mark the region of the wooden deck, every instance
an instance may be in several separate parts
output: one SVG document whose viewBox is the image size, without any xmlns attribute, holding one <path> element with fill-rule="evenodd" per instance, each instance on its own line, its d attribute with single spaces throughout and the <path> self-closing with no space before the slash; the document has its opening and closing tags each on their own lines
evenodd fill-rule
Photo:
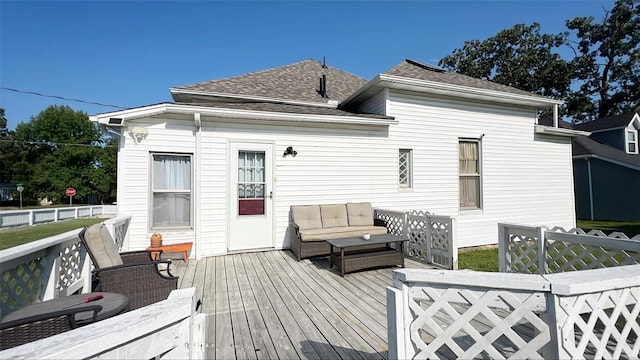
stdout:
<svg viewBox="0 0 640 360">
<path fill-rule="evenodd" d="M 180 260 L 173 260 L 174 274 L 180 276 L 179 288 L 196 287 L 203 304 L 201 311 L 207 315 L 207 359 L 386 359 L 387 355 L 386 287 L 391 284 L 392 268 L 376 269 L 349 274 L 343 279 L 334 269 L 330 271 L 328 257 L 297 262 L 290 251 L 269 251 L 212 257 L 185 263 Z M 433 268 L 427 265 L 406 259 L 405 266 L 409 268 Z"/>
</svg>

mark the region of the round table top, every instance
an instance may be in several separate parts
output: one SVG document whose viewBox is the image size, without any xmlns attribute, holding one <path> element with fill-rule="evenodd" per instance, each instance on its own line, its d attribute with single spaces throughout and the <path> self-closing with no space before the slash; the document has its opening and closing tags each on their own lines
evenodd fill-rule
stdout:
<svg viewBox="0 0 640 360">
<path fill-rule="evenodd" d="M 97 315 L 97 320 L 102 320 L 118 314 L 122 312 L 128 307 L 129 301 L 128 297 L 122 294 L 105 292 L 96 292 L 94 293 L 80 294 L 61 297 L 37 303 L 32 304 L 8 314 L 2 318 L 2 322 L 6 322 L 56 311 L 89 305 L 101 305 L 102 309 Z M 93 311 L 87 311 L 85 312 L 79 312 L 75 314 L 76 323 L 81 324 L 92 322 Z M 98 295 L 103 295 L 102 299 L 84 303 L 84 299 Z"/>
</svg>

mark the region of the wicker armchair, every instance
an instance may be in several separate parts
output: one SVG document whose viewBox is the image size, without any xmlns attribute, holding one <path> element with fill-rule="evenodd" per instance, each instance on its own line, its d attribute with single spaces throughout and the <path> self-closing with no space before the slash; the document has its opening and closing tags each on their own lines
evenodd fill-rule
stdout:
<svg viewBox="0 0 640 360">
<path fill-rule="evenodd" d="M 177 289 L 178 278 L 171 275 L 168 261 L 152 261 L 150 253 L 145 251 L 119 253 L 109 232 L 103 224 L 96 224 L 86 228 L 79 234 L 84 246 L 89 254 L 95 267 L 94 274 L 94 291 L 114 292 L 124 294 L 129 297 L 129 305 L 131 310 L 136 309 L 166 299 L 171 291 Z M 166 275 L 160 272 L 159 264 L 166 264 Z"/>
<path fill-rule="evenodd" d="M 11 321 L 6 321 L 0 322 L 0 351 L 65 332 L 78 327 L 75 321 L 75 313 L 92 311 L 94 322 L 97 314 L 103 307 L 99 305 L 85 305 L 87 306 L 69 308 L 48 313 L 36 315 Z"/>
</svg>

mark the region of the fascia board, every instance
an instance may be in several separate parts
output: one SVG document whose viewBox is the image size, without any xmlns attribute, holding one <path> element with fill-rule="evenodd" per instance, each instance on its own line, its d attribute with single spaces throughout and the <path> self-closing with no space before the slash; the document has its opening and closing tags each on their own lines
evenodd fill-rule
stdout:
<svg viewBox="0 0 640 360">
<path fill-rule="evenodd" d="M 203 91 L 188 90 L 176 88 L 170 88 L 170 94 L 179 94 L 199 96 L 229 98 L 263 102 L 279 103 L 297 105 L 313 106 L 331 108 L 336 108 L 337 104 L 309 102 L 298 101 L 286 99 L 273 98 L 254 96 L 224 93 L 220 93 Z"/>
<path fill-rule="evenodd" d="M 477 99 L 479 100 L 509 103 L 541 107 L 549 107 L 564 104 L 564 101 L 533 96 L 509 93 L 505 92 L 444 83 L 432 81 L 401 77 L 384 74 L 379 75 L 381 81 L 387 83 L 389 87 L 452 96 Z"/>
<path fill-rule="evenodd" d="M 640 166 L 616 160 L 598 155 L 592 154 L 588 155 L 583 155 L 573 156 L 573 159 L 596 159 L 615 164 L 621 166 L 629 168 L 635 170 L 640 171 Z"/>
<path fill-rule="evenodd" d="M 588 136 L 592 134 L 589 132 L 569 129 L 552 127 L 541 125 L 534 125 L 535 133 L 541 134 L 570 137 L 583 136 Z"/>
<path fill-rule="evenodd" d="M 347 124 L 377 125 L 381 126 L 396 125 L 400 122 L 394 119 L 377 119 L 354 116 L 319 115 L 283 113 L 220 108 L 215 108 L 199 106 L 176 104 L 162 104 L 91 116 L 89 120 L 108 125 L 109 118 L 114 117 L 119 117 L 123 118 L 123 127 L 128 119 L 129 120 L 159 115 L 167 113 L 180 114 L 188 114 L 199 113 L 203 116 L 218 117 L 245 120 L 279 121 Z"/>
<path fill-rule="evenodd" d="M 471 87 L 418 79 L 396 76 L 385 74 L 378 74 L 377 76 L 340 104 L 341 108 L 357 101 L 358 98 L 378 87 L 384 87 L 405 90 L 463 98 L 468 98 L 485 101 L 506 103 L 546 108 L 558 105 L 564 104 L 564 101 L 539 97 L 508 93 L 499 91 L 475 88 Z"/>
</svg>

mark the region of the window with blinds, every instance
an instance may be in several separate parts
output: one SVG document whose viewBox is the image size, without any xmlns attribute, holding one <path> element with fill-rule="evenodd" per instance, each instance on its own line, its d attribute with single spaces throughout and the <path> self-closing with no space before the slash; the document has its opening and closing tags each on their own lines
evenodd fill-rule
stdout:
<svg viewBox="0 0 640 360">
<path fill-rule="evenodd" d="M 480 150 L 480 142 L 473 140 L 459 140 L 459 190 L 460 210 L 481 209 L 481 173 Z"/>
</svg>

